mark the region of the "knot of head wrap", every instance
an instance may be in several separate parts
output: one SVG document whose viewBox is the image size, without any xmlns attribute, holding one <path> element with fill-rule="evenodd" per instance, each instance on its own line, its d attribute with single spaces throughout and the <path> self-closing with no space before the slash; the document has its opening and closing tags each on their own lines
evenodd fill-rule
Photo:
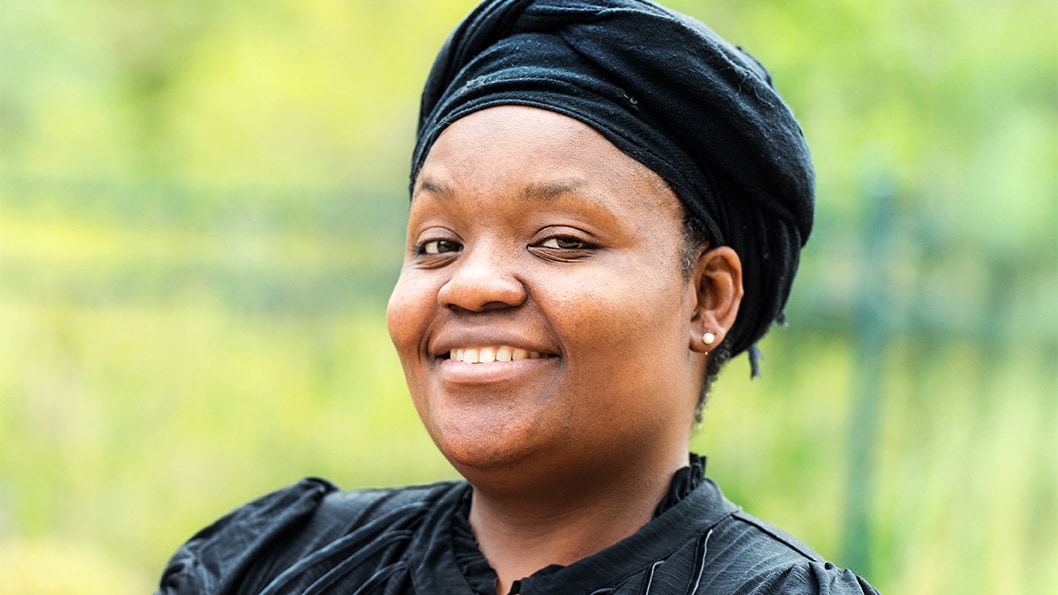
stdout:
<svg viewBox="0 0 1058 595">
<path fill-rule="evenodd" d="M 440 51 L 424 89 L 412 169 L 412 184 L 432 144 L 449 124 L 473 112 L 500 105 L 522 105 L 546 109 L 572 117 L 595 129 L 614 145 L 661 176 L 683 203 L 688 214 L 704 223 L 712 245 L 729 245 L 742 260 L 745 294 L 735 323 L 724 340 L 732 356 L 750 349 L 782 314 L 798 264 L 800 250 L 810 234 L 814 210 L 814 174 L 809 151 L 797 121 L 771 84 L 770 76 L 760 63 L 698 22 L 644 0 L 485 0 L 457 27 Z"/>
</svg>

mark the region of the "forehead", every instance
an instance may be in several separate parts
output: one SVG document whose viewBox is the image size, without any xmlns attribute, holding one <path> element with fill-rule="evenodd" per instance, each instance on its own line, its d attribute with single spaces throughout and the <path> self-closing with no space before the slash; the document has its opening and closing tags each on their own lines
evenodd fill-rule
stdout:
<svg viewBox="0 0 1058 595">
<path fill-rule="evenodd" d="M 413 205 L 422 196 L 445 200 L 501 196 L 522 199 L 531 203 L 544 204 L 575 197 L 611 211 L 618 217 L 651 215 L 682 220 L 683 207 L 664 180 L 654 172 L 620 150 L 592 128 L 570 117 L 542 109 L 519 106 L 499 106 L 473 113 L 455 122 L 446 129 L 430 149 L 413 187 Z"/>
</svg>

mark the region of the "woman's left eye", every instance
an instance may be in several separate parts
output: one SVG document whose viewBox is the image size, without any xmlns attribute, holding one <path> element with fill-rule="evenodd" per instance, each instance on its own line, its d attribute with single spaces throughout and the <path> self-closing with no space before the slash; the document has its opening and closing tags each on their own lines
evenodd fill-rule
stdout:
<svg viewBox="0 0 1058 595">
<path fill-rule="evenodd" d="M 588 250 L 593 246 L 573 236 L 557 236 L 546 239 L 538 245 L 545 248 L 564 250 Z"/>
</svg>

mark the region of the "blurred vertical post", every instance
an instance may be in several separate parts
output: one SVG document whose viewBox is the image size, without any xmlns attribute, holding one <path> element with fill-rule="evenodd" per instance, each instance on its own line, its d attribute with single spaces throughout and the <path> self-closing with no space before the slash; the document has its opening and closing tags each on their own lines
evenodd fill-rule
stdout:
<svg viewBox="0 0 1058 595">
<path fill-rule="evenodd" d="M 854 309 L 852 325 L 854 356 L 853 402 L 849 421 L 848 446 L 848 465 L 843 542 L 843 563 L 861 575 L 870 576 L 872 531 L 871 514 L 874 489 L 875 448 L 878 441 L 880 401 L 882 393 L 884 359 L 890 336 L 893 302 L 891 292 L 891 264 L 895 194 L 893 180 L 888 176 L 883 175 L 870 178 L 864 192 L 867 202 L 864 218 L 859 290 Z"/>
</svg>

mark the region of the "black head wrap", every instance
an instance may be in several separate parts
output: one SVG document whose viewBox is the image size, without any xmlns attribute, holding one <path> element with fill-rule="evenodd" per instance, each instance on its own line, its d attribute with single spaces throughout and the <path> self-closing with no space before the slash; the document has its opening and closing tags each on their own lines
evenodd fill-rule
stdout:
<svg viewBox="0 0 1058 595">
<path fill-rule="evenodd" d="M 800 250 L 811 231 L 814 207 L 814 171 L 800 126 L 773 87 L 768 72 L 754 58 L 728 43 L 699 22 L 644 0 L 485 0 L 457 27 L 440 51 L 424 89 L 412 171 L 413 182 L 431 146 L 447 126 L 470 113 L 498 105 L 524 105 L 555 111 L 583 122 L 667 181 L 690 215 L 704 223 L 713 245 L 730 245 L 742 260 L 745 293 L 737 319 L 725 340 L 732 356 L 747 350 L 758 355 L 755 344 L 781 314 L 797 268 Z"/>
</svg>

